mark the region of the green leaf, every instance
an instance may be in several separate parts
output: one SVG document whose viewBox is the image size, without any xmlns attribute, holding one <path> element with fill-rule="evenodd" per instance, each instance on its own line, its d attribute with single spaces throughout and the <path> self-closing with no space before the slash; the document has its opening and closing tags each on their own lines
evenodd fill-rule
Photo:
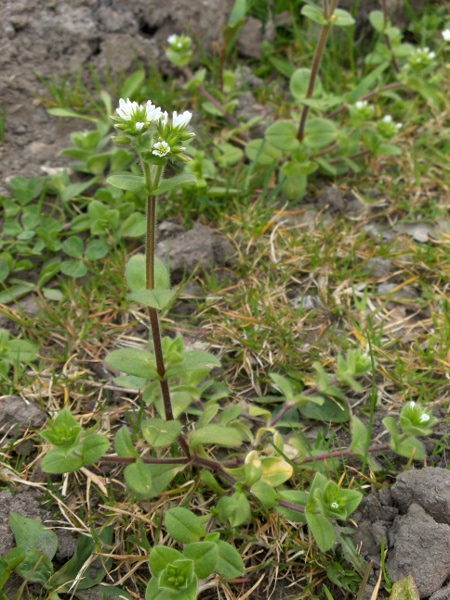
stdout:
<svg viewBox="0 0 450 600">
<path fill-rule="evenodd" d="M 205 579 L 213 573 L 218 559 L 218 549 L 216 543 L 201 541 L 203 542 L 195 542 L 186 546 L 183 551 L 183 556 L 194 561 L 194 569 L 195 573 L 199 579 Z"/>
<path fill-rule="evenodd" d="M 172 377 L 176 377 L 180 375 L 203 369 L 206 370 L 210 370 L 213 368 L 221 366 L 220 360 L 212 354 L 204 351 L 187 351 L 183 353 L 183 361 L 169 368 L 166 373 L 166 378 Z"/>
<path fill-rule="evenodd" d="M 311 20 L 321 25 L 327 25 L 327 21 L 324 17 L 322 11 L 318 7 L 310 5 L 306 5 L 302 7 L 301 14 Z"/>
<path fill-rule="evenodd" d="M 166 180 L 163 180 L 160 184 L 157 189 L 152 192 L 152 195 L 161 195 L 166 193 L 172 189 L 176 187 L 181 186 L 186 183 L 195 183 L 197 179 L 195 175 L 191 173 L 186 173 L 178 175 Z"/>
<path fill-rule="evenodd" d="M 151 550 L 149 562 L 151 572 L 154 577 L 158 577 L 166 567 L 172 563 L 177 560 L 181 560 L 183 556 L 180 552 L 172 548 L 164 546 L 156 546 Z"/>
<path fill-rule="evenodd" d="M 164 521 L 169 534 L 177 541 L 181 543 L 186 544 L 197 542 L 207 534 L 202 524 L 200 519 L 189 510 L 181 507 L 177 507 L 167 511 Z"/>
<path fill-rule="evenodd" d="M 279 495 L 280 499 L 304 509 L 308 502 L 308 493 L 295 490 L 280 490 Z M 276 508 L 277 512 L 293 522 L 300 522 L 304 523 L 306 519 L 305 518 L 304 511 L 298 511 L 278 505 Z"/>
<path fill-rule="evenodd" d="M 278 499 L 278 494 L 269 484 L 262 481 L 257 481 L 251 488 L 251 493 L 256 496 L 261 503 L 265 509 L 270 509 L 277 505 Z"/>
<path fill-rule="evenodd" d="M 24 550 L 37 550 L 44 553 L 51 561 L 55 555 L 58 547 L 58 537 L 54 532 L 37 521 L 12 512 L 9 517 L 8 521 L 15 538 L 16 546 Z"/>
<path fill-rule="evenodd" d="M 78 278 L 83 277 L 87 274 L 88 270 L 86 266 L 82 260 L 66 260 L 61 263 L 60 267 L 60 271 L 65 275 L 69 277 Z"/>
<path fill-rule="evenodd" d="M 240 555 L 236 550 L 236 549 L 229 544 L 221 540 L 217 541 L 218 553 L 218 560 L 214 572 L 227 578 L 234 578 L 242 576 L 244 572 L 244 564 Z"/>
<path fill-rule="evenodd" d="M 82 114 L 76 112 L 68 109 L 62 108 L 51 108 L 46 111 L 51 115 L 68 118 L 75 118 L 87 120 L 96 123 L 98 118 Z"/>
<path fill-rule="evenodd" d="M 293 73 L 290 79 L 290 90 L 295 99 L 302 101 L 306 98 L 311 76 L 311 69 L 305 68 L 300 68 Z M 316 77 L 315 84 L 314 82 L 313 98 L 321 97 L 323 93 L 322 85 L 319 77 Z"/>
<path fill-rule="evenodd" d="M 53 566 L 49 558 L 43 553 L 37 550 L 30 549 L 26 551 L 25 559 L 18 565 L 15 570 L 23 579 L 27 579 L 29 582 L 36 583 L 43 585 L 47 584 L 53 572 Z"/>
<path fill-rule="evenodd" d="M 84 465 L 88 466 L 92 464 L 101 458 L 108 451 L 110 444 L 106 437 L 100 434 L 90 434 L 85 437 L 82 443 L 82 457 Z"/>
<path fill-rule="evenodd" d="M 61 199 L 63 203 L 65 203 L 72 199 L 81 195 L 90 187 L 99 181 L 98 177 L 94 177 L 86 182 L 77 183 L 73 183 L 68 185 L 64 188 L 60 194 Z"/>
<path fill-rule="evenodd" d="M 256 164 L 264 166 L 273 164 L 274 162 L 278 162 L 282 157 L 281 151 L 274 147 L 266 139 L 255 139 L 246 144 L 245 153 L 248 159 L 256 162 Z"/>
<path fill-rule="evenodd" d="M 294 391 L 288 379 L 287 378 L 275 373 L 270 373 L 270 377 L 275 384 L 280 390 L 285 397 L 288 402 L 290 402 L 294 395 Z"/>
<path fill-rule="evenodd" d="M 195 448 L 197 446 L 206 444 L 229 448 L 241 446 L 243 438 L 240 432 L 230 427 L 224 427 L 212 424 L 201 429 L 197 429 L 190 435 L 189 444 L 191 448 Z"/>
<path fill-rule="evenodd" d="M 146 290 L 138 290 L 127 295 L 127 299 L 156 309 L 160 310 L 169 304 L 176 295 L 176 291 L 163 289 L 164 290 Z"/>
<path fill-rule="evenodd" d="M 107 356 L 105 360 L 108 365 L 117 370 L 130 375 L 147 379 L 160 379 L 156 369 L 156 360 L 154 354 L 142 349 L 121 349 L 110 352 Z"/>
<path fill-rule="evenodd" d="M 404 440 L 399 441 L 398 445 L 394 450 L 401 456 L 408 458 L 408 459 L 413 456 L 414 460 L 424 460 L 426 454 L 424 446 L 421 441 L 414 437 L 409 437 Z"/>
<path fill-rule="evenodd" d="M 50 428 L 41 432 L 42 437 L 55 446 L 68 447 L 72 448 L 77 441 L 82 431 L 82 427 L 81 427 L 68 409 L 63 409 L 55 418 Z"/>
<path fill-rule="evenodd" d="M 265 133 L 265 137 L 270 144 L 276 148 L 283 151 L 290 152 L 296 150 L 300 144 L 297 138 L 297 125 L 291 121 L 285 120 L 278 120 L 268 128 Z"/>
<path fill-rule="evenodd" d="M 333 526 L 327 518 L 320 514 L 315 514 L 306 510 L 305 513 L 306 520 L 311 531 L 321 551 L 324 552 L 328 551 L 334 544 L 336 540 L 336 533 Z"/>
<path fill-rule="evenodd" d="M 139 457 L 135 463 L 129 465 L 125 468 L 124 473 L 125 480 L 129 488 L 135 497 L 142 500 L 149 498 L 152 492 L 152 482 L 150 465 L 145 464 Z"/>
<path fill-rule="evenodd" d="M 381 143 L 376 150 L 375 155 L 379 156 L 380 155 L 389 155 L 393 156 L 402 154 L 402 150 L 398 146 L 391 144 Z"/>
<path fill-rule="evenodd" d="M 135 175 L 128 173 L 123 172 L 111 175 L 106 180 L 107 183 L 113 186 L 123 190 L 130 191 L 137 193 L 143 192 L 146 188 L 145 179 L 143 176 Z"/>
<path fill-rule="evenodd" d="M 169 484 L 176 475 L 185 468 L 185 465 L 178 466 L 162 464 L 150 464 L 148 471 L 151 475 L 152 479 L 152 487 L 151 491 L 147 497 L 149 499 L 160 496 L 160 494 L 166 490 Z"/>
<path fill-rule="evenodd" d="M 136 254 L 128 261 L 125 274 L 128 286 L 132 292 L 134 292 L 146 289 L 146 260 L 145 255 L 140 254 Z M 155 256 L 155 289 L 164 290 L 170 288 L 170 280 L 169 273 L 163 262 Z"/>
<path fill-rule="evenodd" d="M 409 576 L 400 580 L 395 582 L 392 587 L 391 595 L 389 596 L 389 600 L 420 600 L 420 595 L 412 575 Z"/>
<path fill-rule="evenodd" d="M 145 80 L 146 73 L 144 69 L 140 69 L 135 72 L 128 77 L 123 84 L 121 89 L 120 96 L 122 98 L 128 98 L 132 99 L 133 95 L 138 92 Z"/>
<path fill-rule="evenodd" d="M 315 403 L 306 404 L 299 407 L 299 410 L 303 416 L 309 419 L 317 420 L 327 422 L 343 423 L 348 421 L 350 417 L 347 405 L 329 397 L 325 395 L 323 404 L 319 405 Z"/>
<path fill-rule="evenodd" d="M 333 25 L 340 27 L 352 26 L 355 22 L 355 20 L 349 12 L 341 9 L 335 9 L 332 19 Z"/>
<path fill-rule="evenodd" d="M 144 420 L 141 425 L 141 431 L 146 441 L 153 447 L 163 447 L 171 445 L 176 440 L 180 434 L 182 429 L 182 425 L 179 421 L 171 420 L 173 421 L 168 421 L 158 418 Z"/>
<path fill-rule="evenodd" d="M 109 253 L 109 248 L 107 244 L 103 241 L 99 239 L 94 239 L 89 241 L 86 247 L 85 258 L 90 261 L 94 261 L 102 259 Z"/>
<path fill-rule="evenodd" d="M 350 449 L 351 451 L 360 457 L 364 457 L 367 451 L 368 433 L 366 428 L 362 422 L 358 417 L 354 416 L 352 418 L 352 441 Z"/>
<path fill-rule="evenodd" d="M 120 234 L 124 237 L 132 238 L 139 237 L 143 236 L 146 232 L 146 217 L 142 213 L 134 212 L 122 223 L 120 230 Z"/>
<path fill-rule="evenodd" d="M 10 286 L 5 290 L 0 293 L 0 304 L 9 304 L 25 296 L 35 289 L 35 285 L 27 283 L 21 283 L 19 284 L 14 284 Z"/>
<path fill-rule="evenodd" d="M 280 457 L 273 456 L 260 459 L 263 472 L 261 480 L 273 487 L 276 487 L 289 480 L 293 473 L 293 468 L 287 461 Z"/>
<path fill-rule="evenodd" d="M 305 128 L 305 134 L 303 142 L 306 146 L 313 148 L 318 148 L 327 146 L 335 140 L 337 136 L 337 130 L 335 125 L 331 120 L 316 118 L 312 118 L 307 121 Z"/>
<path fill-rule="evenodd" d="M 377 10 L 373 11 L 371 11 L 369 15 L 369 19 L 370 23 L 374 29 L 378 32 L 383 32 L 384 29 L 386 24 L 383 13 L 384 12 Z"/>
<path fill-rule="evenodd" d="M 129 429 L 124 424 L 118 431 L 116 435 L 114 444 L 115 450 L 119 457 L 126 458 L 136 458 L 140 456 L 134 447 Z"/>
<path fill-rule="evenodd" d="M 77 259 L 81 259 L 83 255 L 84 246 L 83 242 L 81 238 L 77 236 L 71 236 L 62 243 L 62 249 L 65 253 L 73 258 Z"/>
<path fill-rule="evenodd" d="M 151 579 L 146 589 L 145 600 L 182 600 L 196 600 L 198 589 L 198 581 L 196 576 L 193 580 L 185 589 L 175 591 L 167 589 L 160 588 L 158 581 L 155 577 Z"/>
<path fill-rule="evenodd" d="M 81 445 L 77 444 L 76 446 L 68 448 L 56 448 L 52 450 L 43 458 L 41 466 L 44 472 L 52 474 L 62 474 L 76 471 L 83 467 L 83 461 L 81 457 Z"/>
</svg>

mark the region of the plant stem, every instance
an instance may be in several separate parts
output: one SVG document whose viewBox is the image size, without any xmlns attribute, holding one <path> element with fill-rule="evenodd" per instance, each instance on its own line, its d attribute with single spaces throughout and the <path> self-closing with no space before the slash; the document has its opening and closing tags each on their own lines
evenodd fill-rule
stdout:
<svg viewBox="0 0 450 600">
<path fill-rule="evenodd" d="M 401 70 L 399 66 L 396 58 L 392 51 L 392 48 L 389 37 L 385 34 L 385 39 L 386 45 L 390 52 L 392 57 L 391 61 L 394 69 L 399 74 Z M 386 0 L 381 0 L 383 14 L 384 20 L 384 24 L 386 25 L 388 21 L 389 17 L 387 8 L 387 4 Z"/>
<path fill-rule="evenodd" d="M 312 97 L 317 76 L 326 41 L 331 25 L 330 20 L 337 6 L 338 0 L 333 0 L 328 11 L 328 3 L 324 2 L 324 17 L 329 22 L 323 26 L 315 53 L 311 70 L 311 74 L 306 95 L 306 99 L 310 99 Z M 304 137 L 304 132 L 310 107 L 304 104 L 301 116 L 297 135 L 297 139 L 301 142 Z"/>
<path fill-rule="evenodd" d="M 155 286 L 155 253 L 156 231 L 156 199 L 152 192 L 158 187 L 160 179 L 162 175 L 163 167 L 158 165 L 155 169 L 153 180 L 152 179 L 149 165 L 143 161 L 143 168 L 149 194 L 147 201 L 146 253 L 146 289 L 153 290 Z M 166 371 L 165 367 L 157 309 L 149 307 L 149 314 L 157 371 L 160 378 L 160 385 L 163 401 L 166 420 L 170 421 L 174 419 L 169 387 L 168 382 L 165 378 Z M 187 457 L 190 457 L 189 447 L 184 437 L 179 436 L 178 440 L 184 451 Z"/>
</svg>

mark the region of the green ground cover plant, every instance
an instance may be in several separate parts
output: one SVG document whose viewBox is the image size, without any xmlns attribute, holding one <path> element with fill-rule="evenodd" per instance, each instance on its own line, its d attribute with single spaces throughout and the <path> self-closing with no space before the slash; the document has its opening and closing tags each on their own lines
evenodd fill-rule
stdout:
<svg viewBox="0 0 450 600">
<path fill-rule="evenodd" d="M 28 583 L 41 585 L 41 597 L 57 600 L 67 593 L 83 599 L 91 587 L 111 598 L 194 599 L 211 589 L 236 590 L 273 567 L 298 578 L 288 554 L 308 554 L 299 574 L 310 597 L 355 597 L 367 568 L 351 541 L 349 522 L 370 483 L 381 487 L 396 468 L 428 458 L 422 438 L 433 436 L 448 351 L 448 245 L 444 240 L 431 251 L 411 244 L 405 249 L 370 237 L 353 219 L 344 219 L 295 234 L 273 217 L 297 212 L 298 201 L 325 176 L 355 178 L 372 187 L 373 175 L 363 165 L 383 165 L 376 174 L 385 196 L 396 196 L 399 171 L 408 167 L 401 148 L 416 144 L 404 132 L 422 127 L 422 142 L 439 161 L 430 173 L 420 160 L 407 170 L 408 185 L 426 185 L 427 194 L 412 205 L 401 193 L 396 204 L 379 203 L 384 217 L 405 222 L 445 210 L 433 205 L 435 188 L 446 189 L 448 140 L 437 125 L 436 137 L 430 121 L 449 109 L 443 87 L 448 68 L 442 59 L 448 54 L 448 28 L 443 16 L 428 29 L 429 17 L 413 22 L 421 45 L 404 44 L 401 31 L 389 23 L 384 5 L 369 18 L 376 33 L 372 49 L 358 68 L 351 58 L 359 79 L 344 77 L 339 92 L 319 80 L 320 64 L 326 73 L 326 43 L 334 28 L 353 28 L 354 18 L 334 2 L 301 4 L 304 29 L 312 26 L 317 39 L 310 66 L 286 67 L 289 61 L 268 48 L 260 71 L 274 68 L 288 76 L 290 99 L 261 138 L 250 140 L 249 133 L 258 120 L 242 123 L 232 114 L 238 102 L 236 70 L 231 69 L 235 39 L 253 5 L 237 0 L 224 34 L 217 70 L 189 71 L 194 46 L 189 36 L 170 36 L 166 55 L 184 74 L 187 83 L 172 115 L 147 98 L 145 71 L 139 70 L 125 81 L 116 111 L 109 93 L 101 91 L 98 115 L 83 115 L 96 129 L 71 135 L 74 147 L 64 152 L 83 179 L 73 182 L 66 172 L 54 177 L 12 180 L 12 198 L 2 198 L 5 220 L 0 261 L 3 314 L 11 317 L 31 341 L 0 332 L 1 374 L 6 394 L 28 389 L 38 397 L 50 382 L 61 396 L 48 409 L 52 416 L 38 441 L 43 472 L 70 480 L 76 497 L 84 476 L 102 501 L 100 511 L 89 508 L 89 491 L 78 504 L 78 520 L 87 518 L 74 558 L 55 572 L 52 563 L 56 549 L 52 532 L 13 514 L 10 519 L 17 546 L 0 564 L 0 592 L 14 572 L 25 581 L 15 597 L 24 597 Z M 174 205 L 187 221 L 202 212 L 225 230 L 239 249 L 239 280 L 224 285 L 209 275 L 187 274 L 201 281 L 206 293 L 190 324 L 178 323 L 172 312 L 182 291 L 171 287 L 169 269 L 154 255 L 158 215 L 168 214 Z M 397 336 L 398 321 L 408 321 L 408 313 L 393 314 L 394 293 L 420 277 L 425 292 L 415 311 L 430 306 L 434 328 L 431 338 L 422 321 L 413 325 L 415 340 L 410 346 Z M 363 264 L 375 257 L 396 262 L 403 281 L 385 294 L 379 292 Z M 383 418 L 382 442 L 373 440 L 374 421 L 385 386 L 402 392 L 400 408 Z M 288 299 L 296 285 L 304 294 L 315 283 L 329 313 L 326 324 L 317 308 L 293 308 Z M 47 308 L 41 318 L 24 319 L 15 302 L 31 290 L 39 292 Z M 210 329 L 211 351 L 190 349 L 176 332 L 201 328 Z M 185 102 L 199 105 L 210 132 L 223 129 L 212 144 L 194 130 Z M 116 375 L 112 384 L 98 383 L 84 364 L 105 362 Z M 114 347 L 139 323 L 149 335 L 135 347 Z M 26 480 L 10 462 L 17 443 L 1 456 L 12 482 Z M 55 117 L 80 118 L 70 105 L 50 108 Z M 126 399 L 114 413 L 108 405 L 108 389 Z M 134 239 L 133 252 L 145 234 L 145 246 L 125 261 L 127 239 Z M 43 355 L 38 368 L 29 366 L 53 339 L 53 358 Z M 68 502 L 52 482 L 50 498 L 61 507 Z M 305 422 L 322 424 L 313 442 L 305 433 Z M 36 272 L 36 283 L 24 284 L 20 272 Z M 95 578 L 87 568 L 88 555 L 99 564 Z M 336 439 L 332 428 L 345 428 L 346 444 Z M 256 559 L 254 553 L 264 538 L 265 555 Z M 351 403 L 356 397 L 363 403 L 358 417 Z M 328 581 L 317 591 L 314 582 L 325 574 Z M 27 541 L 21 532 L 26 525 L 33 533 Z M 435 452 L 448 449 L 443 437 Z M 113 584 L 99 585 L 112 572 Z M 89 398 L 93 404 L 88 414 L 84 406 Z M 112 529 L 124 531 L 113 540 Z M 166 201 L 158 212 L 158 197 Z"/>
</svg>

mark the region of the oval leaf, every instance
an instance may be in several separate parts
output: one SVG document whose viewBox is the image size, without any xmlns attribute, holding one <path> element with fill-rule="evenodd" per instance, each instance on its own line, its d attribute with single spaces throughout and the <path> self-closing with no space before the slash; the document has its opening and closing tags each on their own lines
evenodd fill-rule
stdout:
<svg viewBox="0 0 450 600">
<path fill-rule="evenodd" d="M 105 360 L 108 365 L 117 370 L 130 375 L 147 379 L 160 379 L 156 369 L 156 360 L 153 354 L 143 349 L 122 349 L 113 351 L 107 355 Z"/>
<path fill-rule="evenodd" d="M 144 420 L 142 423 L 141 430 L 146 441 L 153 447 L 162 447 L 171 445 L 177 438 L 181 434 L 182 426 L 180 422 L 175 420 L 169 421 L 158 418 Z"/>
<path fill-rule="evenodd" d="M 279 120 L 269 127 L 266 131 L 265 136 L 268 142 L 277 149 L 284 151 L 291 151 L 296 150 L 299 146 L 299 142 L 297 138 L 297 126 L 292 121 L 284 120 Z"/>
<path fill-rule="evenodd" d="M 176 292 L 172 290 L 146 290 L 138 290 L 127 295 L 128 300 L 134 301 L 149 307 L 161 310 L 168 304 L 169 304 L 176 294 Z"/>
<path fill-rule="evenodd" d="M 200 519 L 187 509 L 180 507 L 169 509 L 165 516 L 165 525 L 170 535 L 177 541 L 181 543 L 187 544 L 198 541 L 207 534 L 200 520 Z"/>
<path fill-rule="evenodd" d="M 195 175 L 191 173 L 186 173 L 170 178 L 172 179 L 163 180 L 156 190 L 152 191 L 152 195 L 161 195 L 166 193 L 175 187 L 180 186 L 186 183 L 195 183 L 197 179 Z"/>
<path fill-rule="evenodd" d="M 106 179 L 107 183 L 113 186 L 123 190 L 130 191 L 138 193 L 145 190 L 145 178 L 142 176 L 134 175 L 130 173 L 119 173 L 110 176 Z"/>
<path fill-rule="evenodd" d="M 210 444 L 228 448 L 241 446 L 243 438 L 240 432 L 233 428 L 229 427 L 222 427 L 221 425 L 212 425 L 208 425 L 200 429 L 196 430 L 191 434 L 189 443 L 191 448 L 193 448 L 199 445 Z"/>
</svg>

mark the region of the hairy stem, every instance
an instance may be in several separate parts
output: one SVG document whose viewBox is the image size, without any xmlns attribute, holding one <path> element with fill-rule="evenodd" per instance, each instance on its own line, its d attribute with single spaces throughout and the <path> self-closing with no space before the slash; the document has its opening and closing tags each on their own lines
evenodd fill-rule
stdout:
<svg viewBox="0 0 450 600">
<path fill-rule="evenodd" d="M 312 65 L 310 78 L 308 88 L 306 95 L 306 99 L 310 99 L 313 94 L 314 88 L 318 73 L 321 60 L 325 46 L 327 37 L 332 23 L 328 23 L 323 26 L 316 49 Z M 310 107 L 304 104 L 301 116 L 297 135 L 297 139 L 301 142 L 304 137 L 304 132 Z M 338 0 L 333 0 L 329 9 L 328 8 L 328 3 L 324 2 L 324 18 L 328 21 L 332 17 L 337 6 Z"/>
</svg>

